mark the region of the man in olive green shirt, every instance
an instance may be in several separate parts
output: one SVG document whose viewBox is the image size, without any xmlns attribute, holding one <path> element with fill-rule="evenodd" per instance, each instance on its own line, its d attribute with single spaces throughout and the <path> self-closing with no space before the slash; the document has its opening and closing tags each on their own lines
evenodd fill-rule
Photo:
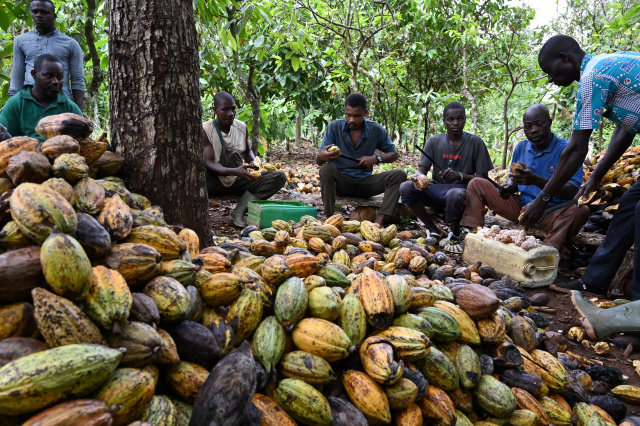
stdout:
<svg viewBox="0 0 640 426">
<path fill-rule="evenodd" d="M 0 125 L 6 127 L 7 133 L 0 132 L 0 140 L 13 136 L 28 136 L 44 141 L 42 137 L 34 131 L 38 123 L 43 117 L 69 112 L 82 115 L 81 111 L 76 104 L 68 99 L 62 92 L 64 73 L 62 63 L 52 55 L 45 54 L 38 57 L 34 64 L 34 68 L 31 72 L 35 83 L 25 85 L 16 95 L 11 97 L 4 106 L 0 115 Z"/>
</svg>

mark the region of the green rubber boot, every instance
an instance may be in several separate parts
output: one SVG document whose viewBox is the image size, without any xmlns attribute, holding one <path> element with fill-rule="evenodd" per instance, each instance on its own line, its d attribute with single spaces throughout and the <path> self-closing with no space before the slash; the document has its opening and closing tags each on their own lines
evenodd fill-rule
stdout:
<svg viewBox="0 0 640 426">
<path fill-rule="evenodd" d="M 589 338 L 593 340 L 602 340 L 616 333 L 633 332 L 640 332 L 640 304 L 632 302 L 611 308 L 605 309 L 601 309 L 596 307 L 588 301 L 584 299 L 580 291 L 571 291 L 572 309 L 573 319 L 584 328 Z"/>
<path fill-rule="evenodd" d="M 236 226 L 241 227 L 245 227 L 248 225 L 244 220 L 244 215 L 247 213 L 248 209 L 249 202 L 258 199 L 251 192 L 246 191 L 242 196 L 238 202 L 236 208 L 230 213 L 229 217 Z"/>
</svg>

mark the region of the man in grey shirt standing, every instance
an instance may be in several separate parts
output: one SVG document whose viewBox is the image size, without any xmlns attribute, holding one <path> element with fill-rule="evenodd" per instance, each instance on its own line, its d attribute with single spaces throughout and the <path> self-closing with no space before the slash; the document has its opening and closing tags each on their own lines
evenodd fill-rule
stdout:
<svg viewBox="0 0 640 426">
<path fill-rule="evenodd" d="M 11 96 L 19 92 L 25 84 L 34 82 L 31 73 L 36 58 L 43 54 L 50 54 L 62 61 L 64 72 L 64 79 L 62 92 L 82 110 L 85 85 L 83 62 L 83 53 L 77 41 L 61 33 L 55 26 L 56 13 L 54 4 L 49 0 L 36 0 L 31 3 L 30 10 L 36 28 L 30 32 L 17 36 L 14 42 L 13 65 L 10 87 L 8 94 Z"/>
</svg>

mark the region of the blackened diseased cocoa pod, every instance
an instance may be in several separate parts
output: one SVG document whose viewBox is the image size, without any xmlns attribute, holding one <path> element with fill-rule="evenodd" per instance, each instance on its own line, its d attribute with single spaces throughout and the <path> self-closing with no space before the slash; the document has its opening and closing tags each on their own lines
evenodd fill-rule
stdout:
<svg viewBox="0 0 640 426">
<path fill-rule="evenodd" d="M 251 353 L 249 341 L 244 341 L 239 348 L 223 358 L 212 370 L 199 392 L 195 402 L 189 426 L 216 426 L 220 425 L 231 426 L 244 424 L 244 420 L 250 407 L 250 403 L 256 388 L 256 377 L 255 362 Z"/>
<path fill-rule="evenodd" d="M 333 397 L 328 397 L 327 399 L 330 405 L 333 419 L 332 425 L 339 426 L 364 426 L 368 425 L 367 420 L 362 412 L 355 407 L 352 403 L 344 399 Z"/>
</svg>

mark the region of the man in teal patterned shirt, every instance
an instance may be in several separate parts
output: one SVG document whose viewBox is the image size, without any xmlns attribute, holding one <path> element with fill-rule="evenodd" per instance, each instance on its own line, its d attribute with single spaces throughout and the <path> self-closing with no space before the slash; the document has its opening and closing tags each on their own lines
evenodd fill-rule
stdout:
<svg viewBox="0 0 640 426">
<path fill-rule="evenodd" d="M 548 76 L 550 82 L 560 86 L 568 86 L 579 80 L 575 115 L 571 140 L 559 160 L 556 171 L 539 196 L 529 205 L 522 220 L 525 224 L 535 222 L 545 208 L 548 196 L 553 196 L 581 165 L 587 153 L 590 134 L 601 125 L 602 116 L 617 124 L 606 152 L 587 182 L 582 187 L 577 196 L 588 194 L 599 187 L 604 176 L 631 144 L 636 134 L 640 132 L 640 52 L 617 52 L 612 54 L 594 55 L 585 53 L 574 39 L 568 36 L 558 35 L 548 40 L 539 53 L 538 60 L 541 68 Z M 636 182 L 622 197 L 604 240 L 594 255 L 583 277 L 573 282 L 551 286 L 556 290 L 566 292 L 573 290 L 584 291 L 597 295 L 604 295 L 631 245 L 640 246 L 640 185 Z M 640 250 L 634 250 L 633 285 L 632 296 L 634 300 L 640 299 Z M 572 297 L 577 312 L 587 312 L 582 303 L 579 293 L 575 292 Z M 613 317 L 607 320 L 613 325 L 618 321 Z M 636 317 L 640 320 L 640 309 L 636 309 Z M 621 325 L 627 320 L 621 317 Z M 584 313 L 580 321 L 584 323 Z M 597 320 L 590 318 L 587 322 Z"/>
<path fill-rule="evenodd" d="M 612 54 L 598 55 L 587 54 L 572 37 L 561 35 L 557 35 L 550 38 L 542 47 L 538 56 L 538 62 L 543 72 L 547 74 L 549 82 L 561 86 L 570 86 L 574 81 L 578 81 L 578 91 L 572 136 L 569 143 L 560 158 L 556 171 L 543 190 L 534 201 L 529 204 L 521 220 L 524 225 L 536 223 L 542 215 L 548 203 L 564 184 L 573 176 L 588 154 L 588 142 L 593 130 L 598 128 L 603 116 L 617 123 L 607 153 L 579 194 L 587 194 L 597 188 L 603 176 L 631 144 L 635 136 L 640 130 L 640 54 L 635 52 L 617 52 Z"/>
</svg>

